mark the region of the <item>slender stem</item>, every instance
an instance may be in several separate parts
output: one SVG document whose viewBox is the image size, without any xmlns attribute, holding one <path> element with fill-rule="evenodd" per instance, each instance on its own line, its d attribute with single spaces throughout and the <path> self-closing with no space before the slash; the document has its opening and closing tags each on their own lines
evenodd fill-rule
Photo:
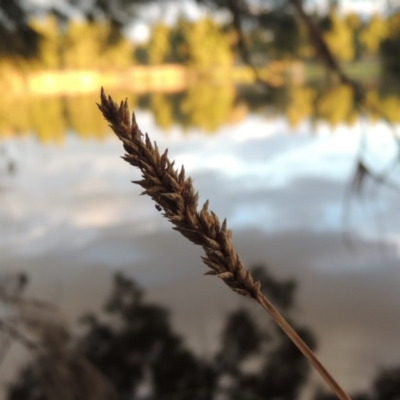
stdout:
<svg viewBox="0 0 400 400">
<path fill-rule="evenodd" d="M 244 265 L 234 249 L 231 239 L 231 231 L 226 228 L 226 220 L 221 224 L 215 213 L 208 211 L 208 200 L 203 206 L 201 211 L 197 211 L 198 195 L 194 188 L 190 178 L 185 178 L 184 168 L 179 172 L 173 168 L 174 163 L 169 160 L 166 152 L 160 155 L 157 145 L 153 146 L 148 135 L 144 137 L 137 124 L 134 113 L 132 117 L 132 123 L 126 100 L 118 107 L 111 97 L 107 98 L 102 88 L 100 109 L 114 131 L 123 142 L 126 153 L 125 160 L 142 171 L 143 180 L 135 182 L 146 189 L 142 194 L 147 194 L 164 210 L 164 214 L 173 224 L 175 229 L 192 242 L 203 247 L 206 255 L 203 259 L 204 263 L 211 269 L 205 275 L 216 275 L 233 290 L 242 295 L 256 299 L 299 349 L 334 392 L 340 400 L 350 400 L 350 398 L 327 371 L 309 348 L 269 301 L 260 291 L 260 282 L 255 282 L 249 271 L 245 269 Z"/>
<path fill-rule="evenodd" d="M 318 359 L 311 349 L 306 344 L 279 312 L 263 294 L 260 291 L 256 299 L 260 304 L 270 315 L 308 360 L 314 368 L 330 387 L 340 400 L 352 400 L 349 396 L 330 374 Z"/>
</svg>

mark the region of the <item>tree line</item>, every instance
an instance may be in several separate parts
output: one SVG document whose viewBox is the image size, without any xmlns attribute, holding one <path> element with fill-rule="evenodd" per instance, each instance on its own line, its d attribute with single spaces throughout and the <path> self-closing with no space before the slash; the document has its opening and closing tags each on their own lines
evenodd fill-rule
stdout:
<svg viewBox="0 0 400 400">
<path fill-rule="evenodd" d="M 5 70 L 10 64 L 24 70 L 51 69 L 113 69 L 124 68 L 135 64 L 158 65 L 165 63 L 177 63 L 200 68 L 210 68 L 214 66 L 231 66 L 238 62 L 237 47 L 239 40 L 235 31 L 229 24 L 218 23 L 209 15 L 193 21 L 181 16 L 172 27 L 160 21 L 151 26 L 149 39 L 146 43 L 135 44 L 124 35 L 115 35 L 115 29 L 112 23 L 106 20 L 81 20 L 73 19 L 62 25 L 53 13 L 39 18 L 31 18 L 27 26 L 40 36 L 37 55 L 28 59 L 4 52 L 0 52 L 0 69 Z M 400 50 L 400 11 L 384 17 L 376 13 L 367 20 L 362 20 L 355 12 L 343 16 L 335 7 L 331 7 L 327 15 L 323 16 L 315 13 L 312 17 L 321 30 L 323 38 L 336 59 L 344 62 L 381 57 L 387 71 L 397 71 L 398 62 L 395 56 Z M 267 27 L 254 24 L 246 30 L 246 40 L 250 52 L 258 64 L 264 64 L 273 59 L 300 59 L 313 60 L 316 56 L 316 50 L 308 38 L 304 24 L 292 15 L 281 19 L 274 23 L 270 21 L 265 23 Z M 13 42 L 22 41 L 23 31 L 15 29 Z"/>
</svg>

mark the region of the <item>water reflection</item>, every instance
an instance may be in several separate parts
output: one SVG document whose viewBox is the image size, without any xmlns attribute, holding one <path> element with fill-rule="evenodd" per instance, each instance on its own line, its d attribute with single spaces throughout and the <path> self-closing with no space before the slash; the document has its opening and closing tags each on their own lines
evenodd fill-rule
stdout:
<svg viewBox="0 0 400 400">
<path fill-rule="evenodd" d="M 333 128 L 341 124 L 353 126 L 360 115 L 356 107 L 354 89 L 350 86 L 342 84 L 333 86 L 301 86 L 295 85 L 275 89 L 268 93 L 255 90 L 248 87 L 236 87 L 232 85 L 219 85 L 198 82 L 188 86 L 185 91 L 171 94 L 164 93 L 144 94 L 140 95 L 119 91 L 111 92 L 114 97 L 120 99 L 128 98 L 130 106 L 150 111 L 154 116 L 157 126 L 168 132 L 173 126 L 179 126 L 185 129 L 198 129 L 202 131 L 213 133 L 227 125 L 233 125 L 247 118 L 250 113 L 268 114 L 273 117 L 286 116 L 292 131 L 296 130 L 303 121 L 308 120 L 315 124 L 326 123 Z M 62 143 L 68 130 L 75 132 L 83 139 L 90 138 L 102 139 L 110 132 L 99 114 L 96 105 L 98 93 L 63 97 L 37 97 L 32 96 L 18 97 L 5 97 L 0 104 L 0 137 L 19 136 L 32 133 L 43 143 Z M 400 97 L 371 87 L 365 92 L 366 107 L 363 112 L 371 123 L 383 118 L 392 123 L 400 122 L 398 110 L 400 106 Z"/>
<path fill-rule="evenodd" d="M 396 157 L 391 129 L 382 122 L 369 126 L 367 120 L 361 120 L 353 127 L 340 126 L 331 136 L 329 126 L 319 126 L 317 137 L 309 134 L 314 130 L 310 123 L 301 124 L 297 135 L 290 135 L 290 122 L 281 118 L 269 120 L 262 116 L 251 115 L 237 125 L 220 128 L 217 134 L 210 136 L 173 125 L 167 135 L 159 126 L 159 117 L 144 111 L 138 111 L 138 118 L 144 131 L 149 132 L 161 148 L 168 147 L 178 166 L 184 164 L 187 172 L 195 178 L 196 187 L 204 198 L 212 199 L 213 209 L 228 218 L 232 229 L 245 229 L 252 227 L 268 233 L 304 229 L 308 231 L 330 231 L 340 235 L 345 227 L 343 223 L 344 208 L 343 197 L 348 183 L 354 171 L 361 138 L 366 136 L 373 150 L 371 156 L 377 170 L 383 170 L 389 160 Z M 32 138 L 14 138 L 2 139 L 10 157 L 4 163 L 2 184 L 9 189 L 1 198 L 1 245 L 8 253 L 28 256 L 52 250 L 74 251 L 85 246 L 110 226 L 128 225 L 132 235 L 139 236 L 170 228 L 154 211 L 152 203 L 134 194 L 141 191 L 129 182 L 137 177 L 137 172 L 120 162 L 121 146 L 113 136 L 105 136 L 108 128 L 98 129 L 97 134 L 103 141 L 91 140 L 82 143 L 81 138 L 90 138 L 92 133 L 103 122 L 94 115 L 97 110 L 93 107 L 94 126 L 82 117 L 91 107 L 87 97 L 74 104 L 70 99 L 64 99 L 70 119 L 81 131 L 67 134 L 58 126 L 59 132 L 55 138 L 63 138 L 65 144 L 60 147 L 56 144 L 45 146 Z M 358 236 L 377 239 L 397 235 L 400 225 L 396 214 L 397 191 L 383 187 L 381 191 L 382 196 L 371 202 L 367 196 L 365 205 L 356 202 L 349 216 L 350 229 Z M 19 169 L 17 176 L 6 176 L 10 162 Z M 377 218 L 386 224 L 385 230 L 376 229 Z M 112 262 L 114 250 L 110 249 L 108 262 L 120 266 L 117 260 Z M 120 252 L 118 260 L 128 260 L 132 255 L 130 250 L 125 258 Z"/>
<path fill-rule="evenodd" d="M 211 199 L 211 209 L 224 218 L 235 233 L 235 244 L 246 263 L 267 262 L 278 275 L 298 278 L 301 303 L 298 313 L 312 324 L 318 336 L 322 358 L 341 382 L 351 390 L 357 389 L 375 373 L 374 365 L 398 362 L 399 354 L 395 351 L 400 329 L 399 322 L 394 316 L 399 304 L 398 242 L 400 222 L 397 211 L 398 193 L 383 187 L 378 201 L 354 204 L 349 226 L 356 239 L 357 253 L 348 253 L 342 243 L 343 219 L 343 194 L 354 169 L 361 136 L 366 135 L 374 150 L 374 162 L 381 167 L 394 154 L 392 130 L 381 120 L 370 126 L 368 115 L 354 120 L 351 91 L 345 86 L 337 86 L 324 93 L 313 87 L 290 87 L 260 99 L 258 93 L 248 93 L 248 88 L 205 86 L 182 93 L 139 96 L 129 95 L 128 102 L 138 110 L 137 118 L 143 131 L 149 132 L 161 148 L 168 147 L 178 166 L 184 163 L 203 199 Z M 189 343 L 203 352 L 217 336 L 219 314 L 237 305 L 227 291 L 221 293 L 219 282 L 197 281 L 203 269 L 198 251 L 173 232 L 148 199 L 139 196 L 140 189 L 129 182 L 140 176 L 121 160 L 122 146 L 109 132 L 95 105 L 98 95 L 80 97 L 11 99 L 2 104 L 3 145 L 18 168 L 16 175 L 3 174 L 0 179 L 6 186 L 0 197 L 0 265 L 5 269 L 26 269 L 32 278 L 34 288 L 51 300 L 55 285 L 65 285 L 60 306 L 76 316 L 90 302 L 104 298 L 99 281 L 104 269 L 125 269 L 149 289 L 151 296 L 174 309 L 178 328 L 189 335 Z M 389 115 L 399 99 L 374 92 L 367 97 Z M 208 343 L 203 343 L 196 328 L 199 320 L 204 321 Z M 125 98 L 127 93 L 112 93 L 115 99 Z M 208 295 L 205 305 L 203 299 L 205 290 Z M 377 219 L 385 225 L 377 228 Z M 382 253 L 378 242 L 385 244 Z M 337 126 L 333 136 L 331 126 Z M 290 133 L 295 126 L 297 135 Z"/>
</svg>

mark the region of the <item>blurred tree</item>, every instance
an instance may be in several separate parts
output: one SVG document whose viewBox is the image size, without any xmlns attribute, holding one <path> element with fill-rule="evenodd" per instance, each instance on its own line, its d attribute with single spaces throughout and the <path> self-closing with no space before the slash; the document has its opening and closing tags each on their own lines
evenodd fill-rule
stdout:
<svg viewBox="0 0 400 400">
<path fill-rule="evenodd" d="M 317 100 L 317 110 L 319 118 L 320 118 L 328 122 L 333 127 L 340 123 L 353 122 L 354 118 L 358 114 L 355 112 L 354 93 L 353 88 L 348 85 L 337 85 L 324 92 Z"/>
<path fill-rule="evenodd" d="M 87 69 L 100 64 L 100 48 L 101 44 L 100 40 L 100 28 L 98 24 L 75 20 L 69 23 L 65 36 L 63 52 L 63 67 L 67 69 Z"/>
<path fill-rule="evenodd" d="M 220 377 L 229 382 L 225 388 L 229 399 L 258 399 L 262 398 L 292 400 L 297 398 L 300 390 L 306 382 L 310 369 L 308 362 L 301 353 L 279 327 L 272 323 L 268 324 L 259 321 L 252 312 L 245 309 L 240 309 L 229 314 L 221 339 L 221 347 L 216 356 L 217 367 L 220 372 Z M 294 280 L 280 281 L 276 280 L 264 266 L 257 266 L 252 269 L 252 273 L 256 280 L 260 281 L 263 292 L 277 306 L 288 320 L 294 303 L 296 284 Z M 303 327 L 295 327 L 296 331 L 311 348 L 315 348 L 315 339 L 309 330 Z M 258 366 L 252 370 L 245 367 L 252 364 Z"/>
<path fill-rule="evenodd" d="M 295 86 L 290 88 L 289 101 L 287 107 L 285 111 L 291 127 L 294 128 L 304 119 L 313 116 L 315 112 L 315 108 L 314 104 L 317 94 L 315 89 L 311 87 L 301 86 Z"/>
<path fill-rule="evenodd" d="M 347 61 L 352 61 L 355 55 L 354 38 L 353 32 L 346 19 L 340 15 L 335 7 L 332 7 L 327 17 L 323 18 L 321 22 L 321 26 L 323 31 L 323 37 L 332 53 L 338 60 Z"/>
<path fill-rule="evenodd" d="M 18 97 L 4 96 L 0 104 L 0 135 L 6 135 L 10 136 L 22 134 L 27 134 L 32 128 L 32 122 L 30 113 L 33 100 L 32 98 Z"/>
<path fill-rule="evenodd" d="M 121 38 L 115 42 L 109 42 L 107 39 L 113 28 L 109 22 L 99 22 L 71 21 L 68 25 L 65 35 L 62 56 L 64 68 L 79 69 L 88 69 L 92 68 L 109 69 L 123 68 L 132 64 L 134 59 L 134 51 L 133 44 L 125 38 Z"/>
<path fill-rule="evenodd" d="M 170 42 L 169 38 L 170 34 L 170 28 L 166 25 L 160 22 L 153 26 L 151 31 L 150 38 L 149 42 L 147 46 L 148 58 L 150 64 L 155 65 L 161 64 L 166 61 L 168 56 L 170 52 Z"/>
<path fill-rule="evenodd" d="M 354 393 L 351 397 L 354 400 L 398 400 L 400 392 L 400 366 L 395 366 L 391 368 L 384 368 L 378 372 L 377 376 L 373 379 L 372 387 L 366 391 Z M 335 400 L 335 397 L 328 393 L 322 391 L 318 391 L 312 400 Z"/>
<path fill-rule="evenodd" d="M 274 48 L 285 57 L 290 57 L 294 54 L 302 54 L 303 49 L 307 47 L 304 41 L 304 35 L 306 31 L 309 41 L 315 49 L 314 53 L 318 56 L 329 70 L 337 75 L 342 82 L 349 82 L 323 38 L 320 28 L 312 16 L 307 13 L 303 7 L 303 2 L 299 0 L 278 0 L 273 2 L 261 1 L 256 4 L 247 0 L 197 0 L 198 2 L 227 11 L 231 17 L 230 25 L 237 35 L 236 47 L 243 62 L 252 67 L 258 82 L 270 90 L 274 89 L 258 74 L 247 39 L 248 31 L 258 27 L 275 42 Z"/>
<path fill-rule="evenodd" d="M 169 61 L 178 63 L 187 64 L 189 55 L 188 52 L 188 48 L 186 38 L 186 33 L 190 30 L 191 22 L 182 16 L 179 16 L 178 20 L 177 20 L 175 25 L 171 28 L 170 37 L 170 46 L 171 52 L 169 56 Z"/>
<path fill-rule="evenodd" d="M 107 124 L 104 120 L 98 117 L 98 111 L 96 106 L 95 106 L 98 95 L 89 95 L 81 96 L 68 97 L 65 100 L 65 111 L 66 125 L 74 130 L 81 139 L 95 138 L 100 139 L 104 138 L 109 131 Z M 83 114 L 85 117 L 81 118 Z"/>
<path fill-rule="evenodd" d="M 37 98 L 30 104 L 30 118 L 32 125 L 31 127 L 38 137 L 39 141 L 44 144 L 53 143 L 51 142 L 60 144 L 64 142 L 66 126 L 66 122 L 64 114 L 63 98 L 55 98 L 48 102 L 46 98 Z"/>
<path fill-rule="evenodd" d="M 37 400 L 51 399 L 74 400 L 78 399 L 93 400 L 117 400 L 115 392 L 106 379 L 83 357 L 74 350 L 70 344 L 71 334 L 56 307 L 42 300 L 27 297 L 25 293 L 28 282 L 28 277 L 25 273 L 13 274 L 3 274 L 0 278 L 0 302 L 2 311 L 0 318 L 0 332 L 1 362 L 12 343 L 19 343 L 35 361 L 22 370 L 23 381 L 17 383 L 9 390 L 8 397 L 15 399 L 33 398 Z"/>
<path fill-rule="evenodd" d="M 318 390 L 315 395 L 314 394 L 313 400 L 337 400 L 336 396 L 321 390 Z M 369 394 L 352 394 L 351 397 L 352 400 L 373 400 L 370 396 Z"/>
<path fill-rule="evenodd" d="M 310 369 L 308 362 L 300 352 L 287 337 L 278 327 L 274 327 L 276 331 L 274 349 L 269 351 L 267 356 L 257 372 L 244 374 L 239 381 L 239 390 L 246 394 L 247 398 L 260 398 L 291 400 L 299 398 L 300 390 L 306 382 Z M 315 340 L 310 331 L 292 324 L 301 338 L 308 344 L 310 348 L 315 349 Z"/>
<path fill-rule="evenodd" d="M 374 398 L 378 400 L 398 400 L 400 393 L 400 366 L 391 368 L 383 369 L 374 380 L 373 387 Z"/>
<path fill-rule="evenodd" d="M 151 3 L 156 3 L 160 0 L 115 0 L 111 1 L 99 0 L 95 0 L 88 2 L 84 2 L 80 0 L 65 0 L 66 4 L 70 5 L 72 9 L 78 12 L 85 17 L 85 20 L 91 22 L 107 21 L 111 24 L 112 29 L 108 38 L 110 41 L 116 43 L 121 37 L 123 28 L 132 23 L 132 22 L 138 15 L 141 6 L 147 7 Z M 52 5 L 52 10 L 62 17 L 69 19 L 69 15 L 65 13 L 65 8 L 56 5 Z"/>
<path fill-rule="evenodd" d="M 151 390 L 153 398 L 169 395 L 177 399 L 210 399 L 210 393 L 216 383 L 212 369 L 186 349 L 181 338 L 173 332 L 168 319 L 168 313 L 164 308 L 143 302 L 143 291 L 137 286 L 135 282 L 121 275 L 116 275 L 114 289 L 106 304 L 106 310 L 111 318 L 109 323 L 102 322 L 92 314 L 84 319 L 88 327 L 88 333 L 80 343 L 81 350 L 92 363 L 109 378 L 120 395 L 120 399 L 130 400 L 145 377 L 146 370 L 151 372 Z"/>
<path fill-rule="evenodd" d="M 17 91 L 23 90 L 24 86 L 24 81 L 23 72 L 29 70 L 29 61 L 19 58 L 14 57 L 4 56 L 0 58 L 0 86 L 3 92 L 8 92 Z"/>
<path fill-rule="evenodd" d="M 235 97 L 235 90 L 232 85 L 216 86 L 211 84 L 199 83 L 189 87 L 179 106 L 183 126 L 202 129 L 208 132 L 213 132 L 222 126 L 228 119 L 234 105 Z"/>
<path fill-rule="evenodd" d="M 111 70 L 127 68 L 135 63 L 135 52 L 134 45 L 127 37 L 123 36 L 116 41 L 111 41 L 107 39 L 112 33 L 113 28 L 110 22 L 97 23 L 99 30 L 99 56 L 98 54 L 99 62 L 98 66 L 94 64 L 92 66 L 105 70 Z"/>
<path fill-rule="evenodd" d="M 381 41 L 386 37 L 387 31 L 387 27 L 384 19 L 378 14 L 374 14 L 366 24 L 363 28 L 360 33 L 360 41 L 367 54 L 372 55 L 377 54 Z"/>
<path fill-rule="evenodd" d="M 62 40 L 61 35 L 56 17 L 52 15 L 48 15 L 44 18 L 31 20 L 29 23 L 32 28 L 41 35 L 42 38 L 40 42 L 39 49 L 35 64 L 37 63 L 40 68 L 51 69 L 58 69 L 61 65 L 61 58 L 60 56 Z"/>
<path fill-rule="evenodd" d="M 154 116 L 157 125 L 166 131 L 170 129 L 173 125 L 175 121 L 174 120 L 173 110 L 171 100 L 167 95 L 159 93 L 155 93 L 151 95 L 150 108 Z"/>
<path fill-rule="evenodd" d="M 269 59 L 295 58 L 298 57 L 305 39 L 304 32 L 300 27 L 300 21 L 296 19 L 292 12 L 284 11 L 279 9 L 277 10 L 271 10 L 271 12 L 260 15 L 257 21 L 257 27 L 265 32 L 265 30 L 268 26 L 271 38 Z"/>
<path fill-rule="evenodd" d="M 383 116 L 393 123 L 399 123 L 400 121 L 400 112 L 399 114 L 400 106 L 400 98 L 397 96 L 393 95 L 389 95 L 389 96 L 382 98 L 379 99 L 379 104 L 378 109 Z"/>
<path fill-rule="evenodd" d="M 148 400 L 170 399 L 183 400 L 213 400 L 223 392 L 226 399 L 253 398 L 271 398 L 294 399 L 305 382 L 309 371 L 307 361 L 296 348 L 272 322 L 258 321 L 254 313 L 242 307 L 229 315 L 222 333 L 220 349 L 214 358 L 207 361 L 197 356 L 184 346 L 182 339 L 172 330 L 167 312 L 164 308 L 144 301 L 143 292 L 134 281 L 117 273 L 112 292 L 105 305 L 106 314 L 101 316 L 87 315 L 81 319 L 88 329 L 78 341 L 77 346 L 80 356 L 85 356 L 112 384 L 120 400 L 136 398 L 140 393 Z M 295 282 L 291 280 L 276 280 L 262 265 L 252 269 L 254 276 L 261 281 L 264 291 L 287 316 L 294 305 Z M 53 400 L 45 396 L 36 372 L 41 366 L 33 364 L 25 369 L 9 390 L 9 400 Z M 70 400 L 69 393 L 75 393 L 74 400 L 88 400 L 76 394 L 75 388 L 60 385 L 58 392 Z M 299 333 L 314 347 L 314 341 L 308 329 L 300 328 Z M 261 367 L 252 372 L 244 366 L 247 361 L 257 361 Z M 223 383 L 228 377 L 235 377 L 228 386 Z M 84 381 L 85 377 L 83 373 L 79 380 Z"/>
<path fill-rule="evenodd" d="M 380 109 L 380 99 L 378 91 L 375 89 L 368 89 L 366 93 L 365 100 L 366 106 L 369 111 L 368 115 L 370 119 L 372 122 L 376 122 L 379 118 L 381 114 Z"/>
<path fill-rule="evenodd" d="M 352 32 L 353 43 L 354 51 L 354 59 L 359 60 L 361 56 L 362 52 L 362 46 L 360 40 L 360 34 L 362 29 L 363 23 L 359 15 L 354 12 L 349 12 L 345 17 L 345 18 L 347 24 L 350 28 Z"/>
<path fill-rule="evenodd" d="M 229 37 L 225 34 L 214 20 L 208 17 L 205 17 L 184 26 L 187 29 L 184 35 L 187 58 L 187 63 L 191 66 L 202 68 L 206 68 L 218 66 L 228 66 L 232 65 L 233 59 L 233 55 L 231 50 Z"/>
<path fill-rule="evenodd" d="M 376 89 L 369 89 L 366 93 L 366 103 L 368 111 L 368 115 L 373 123 L 383 117 L 390 123 L 396 124 L 400 122 L 400 117 L 399 113 L 400 105 L 400 97 L 396 94 L 387 94 L 381 93 Z"/>
<path fill-rule="evenodd" d="M 354 32 L 357 32 L 362 26 L 362 21 L 359 15 L 360 14 L 358 14 L 354 12 L 349 12 L 345 17 L 347 23 Z"/>
<path fill-rule="evenodd" d="M 141 65 L 145 65 L 149 64 L 149 61 L 148 48 L 146 43 L 142 43 L 135 46 L 134 55 L 134 59 Z"/>
<path fill-rule="evenodd" d="M 28 20 L 29 14 L 26 8 L 26 3 L 22 0 L 0 0 L 0 35 L 1 39 L 0 44 L 0 56 L 21 56 L 25 58 L 31 58 L 37 55 L 39 50 L 40 38 L 40 34 L 33 28 L 29 25 Z"/>
<path fill-rule="evenodd" d="M 211 7 L 216 7 L 229 12 L 232 18 L 227 29 L 230 35 L 229 44 L 232 45 L 232 37 L 235 37 L 236 46 L 245 64 L 253 65 L 252 51 L 247 42 L 246 33 L 255 30 L 259 30 L 261 34 L 256 36 L 269 40 L 270 44 L 269 56 L 284 58 L 302 55 L 305 50 L 308 55 L 313 53 L 321 58 L 327 67 L 338 75 L 342 83 L 351 83 L 349 78 L 344 74 L 332 53 L 336 52 L 338 57 L 344 60 L 349 60 L 358 54 L 358 46 L 351 46 L 349 37 L 354 37 L 349 30 L 359 29 L 356 15 L 351 15 L 345 20 L 332 15 L 331 25 L 334 29 L 326 34 L 326 40 L 331 44 L 327 46 L 316 23 L 313 15 L 306 13 L 300 0 L 278 0 L 274 2 L 261 1 L 256 4 L 248 0 L 196 0 Z M 58 4 L 41 5 L 42 10 L 47 9 L 60 19 L 68 20 L 72 14 L 70 10 L 77 10 L 90 22 L 101 22 L 108 21 L 110 29 L 107 30 L 107 41 L 114 44 L 122 38 L 122 30 L 129 25 L 142 9 L 150 3 L 160 3 L 155 0 L 120 0 L 109 2 L 102 0 L 96 0 L 89 2 L 83 2 L 76 0 L 65 0 L 71 7 L 67 13 L 68 7 L 62 7 Z M 4 15 L 9 15 L 13 21 L 24 19 L 27 14 L 22 7 L 22 1 L 10 2 L 3 1 L 5 5 L 15 3 L 18 7 L 4 6 L 7 10 Z M 173 51 L 170 59 L 203 60 L 207 58 L 202 51 L 196 51 L 191 56 L 187 54 L 189 47 L 183 50 L 182 46 L 178 46 L 178 52 Z M 224 64 L 227 57 L 213 50 L 208 54 L 213 54 L 214 60 L 211 64 L 220 63 Z M 307 32 L 315 51 L 304 43 L 304 32 Z M 178 40 L 186 35 L 176 35 L 170 38 L 173 48 Z M 217 40 L 216 44 L 219 49 L 227 47 Z M 196 43 L 196 34 L 194 29 L 188 32 L 193 34 L 193 39 Z M 210 41 L 214 35 L 211 28 Z M 143 56 L 141 48 L 137 54 Z M 32 5 L 30 12 L 36 9 Z M 207 48 L 205 41 L 202 47 Z M 114 56 L 121 53 L 116 51 Z M 11 8 L 15 9 L 12 13 Z"/>
<path fill-rule="evenodd" d="M 397 12 L 389 17 L 386 21 L 386 36 L 381 43 L 380 49 L 380 53 L 385 73 L 398 80 L 400 76 L 400 59 L 398 56 L 400 53 L 400 12 Z"/>
</svg>

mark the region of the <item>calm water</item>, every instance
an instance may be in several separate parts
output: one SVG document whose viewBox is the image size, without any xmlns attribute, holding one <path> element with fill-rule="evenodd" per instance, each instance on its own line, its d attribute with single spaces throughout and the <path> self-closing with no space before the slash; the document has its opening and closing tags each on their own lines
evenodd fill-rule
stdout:
<svg viewBox="0 0 400 400">
<path fill-rule="evenodd" d="M 226 217 L 239 252 L 246 264 L 265 263 L 279 277 L 295 277 L 299 280 L 298 303 L 298 319 L 309 324 L 319 338 L 319 355 L 346 389 L 360 389 L 368 386 L 378 367 L 400 364 L 399 336 L 400 278 L 399 252 L 400 220 L 398 209 L 399 194 L 394 190 L 366 183 L 364 197 L 346 196 L 354 171 L 362 134 L 368 145 L 367 160 L 379 174 L 396 154 L 392 132 L 383 122 L 370 123 L 360 118 L 350 127 L 340 123 L 334 128 L 323 122 L 316 125 L 306 118 L 294 131 L 285 117 L 252 112 L 223 124 L 211 134 L 204 128 L 171 123 L 167 132 L 160 127 L 159 116 L 143 110 L 137 113 L 138 124 L 163 148 L 168 147 L 177 165 L 184 164 L 188 174 L 192 176 L 203 201 L 210 198 L 210 208 L 222 218 Z M 31 277 L 33 292 L 59 305 L 72 318 L 103 300 L 108 287 L 110 272 L 125 269 L 148 290 L 149 297 L 171 307 L 174 322 L 193 347 L 203 352 L 212 352 L 217 342 L 221 316 L 242 301 L 216 280 L 204 277 L 199 250 L 172 231 L 167 221 L 163 220 L 150 199 L 139 196 L 140 189 L 129 182 L 139 178 L 139 173 L 120 159 L 123 147 L 111 134 L 81 136 L 62 126 L 57 126 L 61 140 L 40 141 L 36 135 L 9 135 L 1 140 L 0 173 L 0 265 L 2 271 L 25 270 Z M 345 246 L 343 236 L 351 237 L 351 249 Z M 393 182 L 398 181 L 398 171 L 394 170 L 390 177 Z M 85 115 L 82 111 L 80 123 L 85 124 Z M 51 124 L 45 127 L 51 133 Z"/>
</svg>

